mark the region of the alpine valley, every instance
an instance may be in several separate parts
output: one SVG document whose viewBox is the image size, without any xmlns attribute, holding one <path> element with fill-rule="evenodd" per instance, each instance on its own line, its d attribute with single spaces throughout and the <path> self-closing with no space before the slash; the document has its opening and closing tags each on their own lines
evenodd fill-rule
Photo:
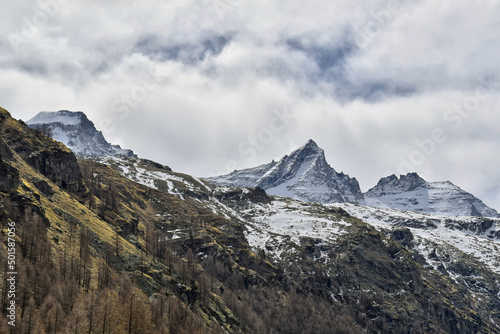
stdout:
<svg viewBox="0 0 500 334">
<path fill-rule="evenodd" d="M 312 140 L 278 161 L 217 177 L 201 178 L 177 172 L 157 162 L 137 157 L 133 152 L 110 144 L 82 112 L 63 111 L 38 114 L 26 124 L 0 108 L 0 217 L 4 250 L 0 254 L 2 301 L 0 333 L 232 333 L 500 333 L 500 215 L 477 198 L 449 182 L 427 182 L 415 173 L 384 178 L 374 187 L 363 194 L 356 179 L 337 171 L 327 163 L 324 151 Z M 10 301 L 8 275 L 16 271 L 15 310 L 16 327 L 8 326 Z M 13 225 L 15 229 L 16 268 L 8 268 L 7 241 L 11 242 Z"/>
</svg>

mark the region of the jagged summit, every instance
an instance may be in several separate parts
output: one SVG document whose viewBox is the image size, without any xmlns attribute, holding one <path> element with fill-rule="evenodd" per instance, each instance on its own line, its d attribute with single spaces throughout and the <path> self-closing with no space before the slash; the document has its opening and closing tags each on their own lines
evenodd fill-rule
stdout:
<svg viewBox="0 0 500 334">
<path fill-rule="evenodd" d="M 378 182 L 377 186 L 369 190 L 366 194 L 375 195 L 379 195 L 383 193 L 391 192 L 411 191 L 421 186 L 425 186 L 426 181 L 422 178 L 416 173 L 410 173 L 400 176 L 399 178 L 394 174 L 390 176 L 383 178 Z"/>
<path fill-rule="evenodd" d="M 251 187 L 260 187 L 270 194 L 308 201 L 325 203 L 340 202 L 353 202 L 358 203 L 363 202 L 363 197 L 357 180 L 342 173 L 338 173 L 327 163 L 324 152 L 312 139 L 305 144 L 284 157 L 278 162 L 273 162 L 252 168 L 235 171 L 227 175 L 207 178 L 207 180 L 216 184 L 228 186 Z"/>
<path fill-rule="evenodd" d="M 32 128 L 41 129 L 54 139 L 61 142 L 70 148 L 76 155 L 97 157 L 122 155 L 127 156 L 135 156 L 134 151 L 127 149 L 123 149 L 118 145 L 113 145 L 106 141 L 101 131 L 96 130 L 93 122 L 89 120 L 83 112 L 79 111 L 75 112 L 67 110 L 62 110 L 53 112 L 44 111 L 39 113 L 26 123 Z"/>
<path fill-rule="evenodd" d="M 500 217 L 497 211 L 485 205 L 482 201 L 448 181 L 442 182 L 427 182 L 416 173 L 409 173 L 399 177 L 392 175 L 381 179 L 376 186 L 367 191 L 364 195 L 367 205 L 375 207 L 397 209 L 440 215 L 455 216 Z"/>
<path fill-rule="evenodd" d="M 314 140 L 310 139 L 305 143 L 305 145 L 298 149 L 298 150 L 306 148 L 314 149 L 318 149 L 322 151 L 323 151 L 317 144 Z"/>
</svg>

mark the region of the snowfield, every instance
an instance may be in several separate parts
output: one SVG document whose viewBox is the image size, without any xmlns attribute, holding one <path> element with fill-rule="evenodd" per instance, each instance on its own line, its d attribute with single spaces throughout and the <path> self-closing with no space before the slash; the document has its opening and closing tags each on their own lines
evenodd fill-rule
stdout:
<svg viewBox="0 0 500 334">
<path fill-rule="evenodd" d="M 437 245 L 449 250 L 457 250 L 477 260 L 494 272 L 500 274 L 500 219 L 462 216 L 452 218 L 442 215 L 433 215 L 390 209 L 384 209 L 344 203 L 338 203 L 331 206 L 340 207 L 351 215 L 360 219 L 382 231 L 392 230 L 400 228 L 408 228 L 415 238 L 415 250 L 425 257 L 428 263 L 436 262 L 428 256 L 435 251 Z M 484 221 L 493 223 L 491 227 L 483 231 L 479 228 Z"/>
<path fill-rule="evenodd" d="M 274 258 L 280 258 L 281 253 L 286 250 L 290 251 L 290 243 L 299 246 L 302 242 L 302 238 L 310 238 L 329 243 L 336 243 L 342 235 L 346 234 L 350 224 L 333 215 L 328 216 L 323 214 L 318 217 L 312 211 L 310 206 L 299 201 L 291 200 L 280 198 L 275 198 L 275 200 L 268 204 L 257 204 L 248 209 L 242 211 L 242 216 L 246 219 L 247 229 L 246 236 L 251 247 L 257 250 L 265 250 Z"/>
<path fill-rule="evenodd" d="M 168 193 L 184 200 L 181 189 L 192 191 L 200 191 L 203 189 L 209 189 L 205 182 L 197 178 L 193 178 L 194 182 L 190 182 L 184 177 L 177 175 L 173 172 L 165 170 L 151 170 L 141 167 L 140 166 L 140 159 L 120 156 L 93 159 L 114 168 L 122 175 L 136 182 L 151 188 L 159 190 L 165 190 L 164 188 L 160 189 L 159 182 L 165 182 L 168 188 L 166 189 Z"/>
</svg>

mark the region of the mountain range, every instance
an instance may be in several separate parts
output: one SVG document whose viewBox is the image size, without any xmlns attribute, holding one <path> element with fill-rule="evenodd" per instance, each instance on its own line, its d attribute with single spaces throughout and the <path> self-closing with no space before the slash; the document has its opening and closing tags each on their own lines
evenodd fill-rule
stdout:
<svg viewBox="0 0 500 334">
<path fill-rule="evenodd" d="M 376 186 L 362 194 L 358 181 L 343 173 L 338 173 L 327 163 L 324 152 L 313 140 L 309 140 L 305 145 L 285 156 L 279 161 L 266 164 L 253 168 L 234 171 L 230 174 L 214 177 L 206 177 L 207 181 L 224 186 L 247 187 L 261 187 L 269 194 L 297 199 L 308 202 L 331 203 L 353 203 L 362 204 L 374 207 L 404 210 L 447 216 L 459 216 L 500 217 L 497 211 L 487 206 L 479 199 L 450 182 L 427 182 L 414 172 L 398 177 L 394 175 L 381 179 Z"/>
<path fill-rule="evenodd" d="M 356 179 L 335 171 L 326 161 L 324 152 L 313 140 L 278 161 L 216 178 L 204 179 L 173 171 L 167 166 L 134 156 L 102 152 L 98 155 L 75 155 L 66 146 L 11 118 L 7 111 L 0 109 L 0 219 L 3 225 L 18 221 L 18 261 L 20 277 L 35 277 L 18 286 L 20 323 L 28 330 L 32 327 L 55 333 L 93 332 L 142 333 L 354 333 L 500 333 L 500 219 L 476 198 L 448 182 L 427 182 L 414 173 L 384 178 L 373 188 L 363 194 Z M 9 332 L 2 319 L 0 332 Z"/>
<path fill-rule="evenodd" d="M 469 216 L 500 217 L 497 211 L 487 206 L 479 199 L 450 182 L 428 182 L 415 173 L 400 176 L 392 175 L 381 179 L 376 186 L 363 193 L 357 180 L 342 172 L 338 172 L 327 163 L 324 150 L 320 148 L 314 140 L 308 140 L 305 144 L 279 160 L 255 167 L 236 171 L 226 175 L 204 178 L 208 181 L 218 185 L 238 187 L 258 187 L 264 189 L 268 194 L 296 199 L 308 202 L 329 203 L 354 203 L 383 208 L 395 209 L 448 216 Z M 83 112 L 73 112 L 65 110 L 54 112 L 41 112 L 26 122 L 31 128 L 47 130 L 52 138 L 65 144 L 78 156 L 98 157 L 117 156 L 135 156 L 134 152 L 109 143 Z"/>
</svg>

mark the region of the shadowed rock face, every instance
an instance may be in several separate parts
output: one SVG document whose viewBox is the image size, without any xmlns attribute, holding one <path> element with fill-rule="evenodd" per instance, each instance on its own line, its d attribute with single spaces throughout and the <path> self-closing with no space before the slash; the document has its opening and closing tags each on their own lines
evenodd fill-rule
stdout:
<svg viewBox="0 0 500 334">
<path fill-rule="evenodd" d="M 88 157 L 98 157 L 122 155 L 127 156 L 135 156 L 133 150 L 123 149 L 118 145 L 113 145 L 106 141 L 101 131 L 96 130 L 93 122 L 89 120 L 83 112 L 74 112 L 66 110 L 62 110 L 57 112 L 41 112 L 27 122 L 30 127 L 38 130 L 42 129 L 55 140 L 60 141 L 73 151 L 77 156 Z"/>
<path fill-rule="evenodd" d="M 417 173 L 408 173 L 407 175 L 403 175 L 399 178 L 394 174 L 390 176 L 383 178 L 378 182 L 377 186 L 369 190 L 366 194 L 373 196 L 384 194 L 398 193 L 408 191 L 413 191 L 419 187 L 423 187 L 426 185 L 426 181 L 420 177 Z"/>
<path fill-rule="evenodd" d="M 82 180 L 82 176 L 80 170 L 76 157 L 71 152 L 55 151 L 41 151 L 31 155 L 26 158 L 26 162 L 45 176 L 62 189 L 73 193 L 77 193 L 85 190 Z"/>
<path fill-rule="evenodd" d="M 12 159 L 13 152 L 17 153 L 23 160 L 50 180 L 62 189 L 77 194 L 84 194 L 86 191 L 79 165 L 75 156 L 69 149 L 62 144 L 57 142 L 30 128 L 25 123 L 14 121 L 6 110 L 0 110 L 0 134 L 2 140 L 0 144 L 0 153 L 7 159 Z M 8 187 L 15 187 L 14 181 L 10 182 Z M 4 169 L 5 174 L 8 171 Z"/>
<path fill-rule="evenodd" d="M 17 187 L 20 183 L 19 176 L 19 172 L 6 161 L 12 159 L 12 153 L 10 149 L 4 141 L 0 137 L 0 192 L 8 192 L 12 189 Z"/>
</svg>

